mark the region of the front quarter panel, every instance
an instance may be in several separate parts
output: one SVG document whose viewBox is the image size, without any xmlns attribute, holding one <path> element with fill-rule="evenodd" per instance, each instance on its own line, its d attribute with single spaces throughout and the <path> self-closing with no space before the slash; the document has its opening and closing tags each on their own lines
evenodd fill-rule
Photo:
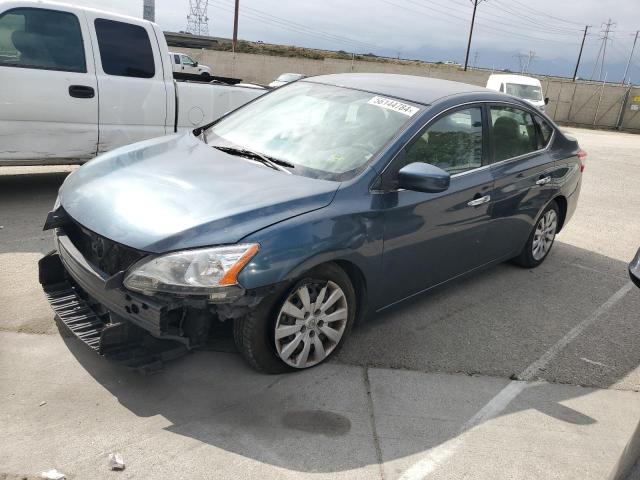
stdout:
<svg viewBox="0 0 640 480">
<path fill-rule="evenodd" d="M 383 227 L 380 212 L 370 204 L 376 198 L 365 191 L 355 195 L 354 189 L 347 188 L 339 190 L 332 204 L 322 209 L 295 217 L 257 232 L 243 239 L 244 243 L 260 243 L 260 251 L 252 261 L 240 274 L 238 279 L 240 284 L 247 289 L 257 288 L 292 280 L 316 266 L 329 261 L 342 261 L 350 263 L 358 268 L 368 284 L 375 285 L 381 262 Z"/>
</svg>

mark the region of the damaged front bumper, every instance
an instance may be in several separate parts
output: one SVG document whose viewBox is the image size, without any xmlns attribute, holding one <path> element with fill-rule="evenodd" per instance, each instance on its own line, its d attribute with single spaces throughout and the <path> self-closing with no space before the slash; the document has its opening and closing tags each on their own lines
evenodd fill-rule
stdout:
<svg viewBox="0 0 640 480">
<path fill-rule="evenodd" d="M 266 292 L 242 291 L 230 302 L 216 304 L 207 299 L 176 297 L 168 295 L 151 297 L 126 290 L 123 286 L 124 270 L 109 275 L 98 269 L 84 257 L 61 226 L 56 225 L 56 250 L 39 260 L 39 279 L 50 305 L 64 325 L 81 340 L 99 354 L 129 366 L 149 371 L 159 369 L 163 361 L 176 357 L 207 342 L 213 322 L 236 318 L 245 314 L 260 303 Z"/>
</svg>

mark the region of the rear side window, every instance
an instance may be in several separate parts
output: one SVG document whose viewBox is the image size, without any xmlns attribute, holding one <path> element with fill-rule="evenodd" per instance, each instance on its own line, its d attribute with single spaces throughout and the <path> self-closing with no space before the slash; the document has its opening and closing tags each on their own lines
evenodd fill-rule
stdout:
<svg viewBox="0 0 640 480">
<path fill-rule="evenodd" d="M 82 35 L 78 19 L 73 13 L 34 8 L 16 8 L 5 12 L 0 15 L 0 66 L 31 68 L 84 73 L 86 69 L 85 55 Z"/>
<path fill-rule="evenodd" d="M 544 148 L 548 145 L 550 140 L 553 133 L 553 128 L 548 122 L 538 115 L 534 115 L 534 119 L 538 127 L 539 132 L 538 139 L 538 146 L 540 149 Z"/>
<path fill-rule="evenodd" d="M 95 19 L 95 26 L 103 71 L 109 75 L 144 78 L 152 78 L 155 74 L 155 67 L 152 47 L 146 30 L 141 26 L 115 21 L 103 19 Z"/>
<path fill-rule="evenodd" d="M 491 118 L 491 133 L 494 155 L 494 161 L 500 161 L 520 156 L 538 150 L 536 134 L 536 129 L 531 114 L 524 110 L 518 108 L 497 106 L 490 106 Z"/>
<path fill-rule="evenodd" d="M 482 163 L 482 112 L 479 106 L 467 109 L 459 110 L 440 118 L 431 125 L 427 129 L 416 142 L 409 146 L 406 152 L 406 163 L 421 162 L 432 164 L 452 174 L 461 173 L 465 171 L 480 167 Z"/>
<path fill-rule="evenodd" d="M 174 58 L 175 64 L 179 65 L 180 63 L 180 55 L 176 54 L 175 53 Z"/>
</svg>

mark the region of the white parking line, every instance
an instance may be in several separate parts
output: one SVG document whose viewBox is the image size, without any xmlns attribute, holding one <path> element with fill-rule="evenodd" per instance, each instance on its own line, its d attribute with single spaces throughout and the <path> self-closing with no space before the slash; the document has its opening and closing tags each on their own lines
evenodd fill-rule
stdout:
<svg viewBox="0 0 640 480">
<path fill-rule="evenodd" d="M 511 382 L 506 386 L 469 420 L 464 424 L 456 437 L 442 444 L 427 451 L 425 457 L 407 469 L 400 478 L 400 480 L 422 480 L 453 456 L 464 442 L 462 434 L 479 425 L 499 415 L 509 404 L 515 398 L 526 388 L 536 383 L 532 382 L 541 369 L 545 368 L 554 357 L 582 332 L 617 303 L 635 286 L 629 281 L 588 317 L 574 327 L 545 353 L 517 376 L 518 380 Z"/>
</svg>

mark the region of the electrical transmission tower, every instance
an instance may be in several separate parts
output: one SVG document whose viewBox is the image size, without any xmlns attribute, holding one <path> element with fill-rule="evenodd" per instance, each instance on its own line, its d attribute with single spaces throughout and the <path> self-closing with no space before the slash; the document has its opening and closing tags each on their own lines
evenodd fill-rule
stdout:
<svg viewBox="0 0 640 480">
<path fill-rule="evenodd" d="M 512 56 L 518 59 L 520 73 L 524 73 L 524 68 L 526 55 L 521 53 L 517 53 Z"/>
<path fill-rule="evenodd" d="M 529 73 L 529 69 L 533 61 L 537 56 L 535 52 L 530 50 L 528 54 L 528 56 L 524 69 L 524 73 Z"/>
<path fill-rule="evenodd" d="M 189 14 L 187 16 L 187 32 L 199 35 L 209 36 L 208 22 L 209 20 L 207 11 L 208 7 L 208 0 L 190 0 Z"/>
<path fill-rule="evenodd" d="M 609 19 L 607 23 L 603 23 L 601 32 L 602 36 L 601 39 L 601 43 L 596 60 L 592 74 L 590 79 L 593 80 L 595 72 L 600 62 L 600 67 L 598 80 L 601 80 L 603 72 L 605 61 L 607 46 L 613 28 L 617 25 Z"/>
</svg>

